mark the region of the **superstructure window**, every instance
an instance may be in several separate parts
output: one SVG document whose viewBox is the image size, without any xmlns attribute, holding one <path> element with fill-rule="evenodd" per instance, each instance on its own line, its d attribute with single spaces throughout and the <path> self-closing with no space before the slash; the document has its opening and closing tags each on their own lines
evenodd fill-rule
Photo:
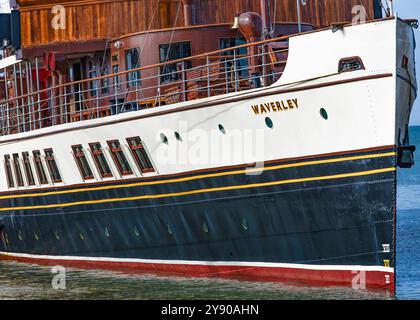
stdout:
<svg viewBox="0 0 420 320">
<path fill-rule="evenodd" d="M 247 48 L 238 48 L 223 52 L 221 56 L 226 56 L 226 58 L 222 60 L 224 69 L 228 71 L 232 69 L 235 60 L 235 70 L 237 70 L 237 74 L 242 77 L 248 77 L 248 67 Z M 223 39 L 220 39 L 220 49 L 224 49 L 241 45 L 246 44 L 246 40 L 243 38 L 227 38 Z"/>
<path fill-rule="evenodd" d="M 40 184 L 48 184 L 48 181 L 42 160 L 41 154 L 39 150 L 38 150 L 33 151 L 33 152 L 35 167 L 36 171 Z"/>
<path fill-rule="evenodd" d="M 47 165 L 52 181 L 56 183 L 62 182 L 62 179 L 55 159 L 54 154 L 52 149 L 44 149 L 46 160 Z"/>
<path fill-rule="evenodd" d="M 79 169 L 83 179 L 86 180 L 93 179 L 93 174 L 81 145 L 72 146 L 72 147 L 76 163 Z"/>
<path fill-rule="evenodd" d="M 24 152 L 22 153 L 23 159 L 24 168 L 27 180 L 29 186 L 31 186 L 35 185 L 35 181 L 32 169 L 28 152 Z"/>
<path fill-rule="evenodd" d="M 108 141 L 108 143 L 111 153 L 113 159 L 121 175 L 129 175 L 133 173 L 131 168 L 124 153 L 118 140 L 111 140 L 113 141 Z"/>
<path fill-rule="evenodd" d="M 191 56 L 191 46 L 190 42 L 179 42 L 181 43 L 163 44 L 159 46 L 160 58 L 161 63 L 174 60 L 185 58 Z M 177 63 L 172 64 L 168 64 L 162 67 L 161 68 L 161 83 L 173 81 L 180 79 L 180 75 L 177 71 Z M 192 67 L 191 61 L 185 61 L 185 68 L 188 69 Z"/>
<path fill-rule="evenodd" d="M 13 162 L 16 179 L 17 185 L 20 186 L 24 186 L 23 176 L 22 173 L 20 165 L 19 156 L 18 154 L 13 154 Z"/>
<path fill-rule="evenodd" d="M 100 143 L 90 143 L 89 145 L 96 165 L 100 173 L 103 178 L 112 177 L 112 173 L 104 154 L 103 153 L 102 148 Z"/>
<path fill-rule="evenodd" d="M 141 172 L 144 173 L 154 172 L 155 171 L 142 141 L 141 141 L 140 137 L 134 137 L 132 138 L 127 138 L 127 141 L 134 158 Z"/>
<path fill-rule="evenodd" d="M 113 65 L 112 70 L 115 75 L 113 76 L 113 80 L 114 88 L 120 88 L 120 84 L 119 75 L 117 75 L 119 72 L 119 66 L 117 65 Z"/>
<path fill-rule="evenodd" d="M 126 70 L 131 70 L 135 69 L 140 68 L 140 50 L 137 48 L 133 48 L 125 51 L 125 56 Z M 134 71 L 136 72 L 131 72 L 127 74 L 127 82 L 129 87 L 135 87 L 140 85 L 140 71 Z"/>
<path fill-rule="evenodd" d="M 352 57 L 348 58 L 345 58 L 340 60 L 339 65 L 339 70 L 338 68 L 339 73 L 346 72 L 350 72 L 360 70 L 364 70 L 365 68 L 363 63 L 360 57 Z"/>
<path fill-rule="evenodd" d="M 101 93 L 104 94 L 108 93 L 109 91 L 109 77 L 104 77 L 106 78 L 102 78 L 101 83 Z M 108 76 L 109 70 L 108 71 L 108 66 L 104 66 L 102 69 L 101 76 Z"/>
<path fill-rule="evenodd" d="M 14 182 L 11 165 L 10 160 L 10 155 L 5 155 L 4 158 L 5 164 L 6 176 L 9 189 L 14 187 Z"/>
<path fill-rule="evenodd" d="M 92 61 L 89 61 L 88 64 L 88 68 L 89 78 L 96 78 L 97 76 L 97 74 L 96 67 Z M 91 81 L 90 82 L 90 93 L 92 97 L 95 97 L 97 94 L 98 86 L 98 82 L 97 80 L 93 80 Z"/>
</svg>

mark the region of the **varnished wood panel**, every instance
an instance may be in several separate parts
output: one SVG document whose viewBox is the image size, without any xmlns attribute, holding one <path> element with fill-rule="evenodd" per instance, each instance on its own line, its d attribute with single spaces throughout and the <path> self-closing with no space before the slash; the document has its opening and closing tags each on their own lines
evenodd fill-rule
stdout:
<svg viewBox="0 0 420 320">
<path fill-rule="evenodd" d="M 23 48 L 54 43 L 106 39 L 150 29 L 160 29 L 184 25 L 183 9 L 180 0 L 59 0 L 43 1 L 39 0 L 20 0 L 22 40 Z M 369 20 L 374 18 L 373 0 L 307 0 L 307 5 L 302 7 L 301 13 L 302 21 L 322 27 L 338 21 L 350 21 L 352 17 L 351 10 L 354 5 L 359 4 L 364 5 L 367 10 Z M 232 22 L 235 14 L 250 11 L 260 12 L 260 0 L 196 0 L 193 7 L 194 21 L 199 24 L 204 24 Z M 297 20 L 296 0 L 270 0 L 272 19 L 276 21 L 287 21 L 292 22 Z M 66 9 L 66 30 L 54 30 L 51 25 L 53 17 L 51 9 L 56 4 L 64 5 Z"/>
</svg>

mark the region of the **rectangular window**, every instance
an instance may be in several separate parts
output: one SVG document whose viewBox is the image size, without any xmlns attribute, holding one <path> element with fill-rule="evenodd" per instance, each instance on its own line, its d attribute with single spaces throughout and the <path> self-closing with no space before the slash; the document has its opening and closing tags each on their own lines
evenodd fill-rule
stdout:
<svg viewBox="0 0 420 320">
<path fill-rule="evenodd" d="M 127 141 L 134 158 L 141 172 L 144 173 L 154 172 L 155 171 L 148 155 L 146 151 L 143 143 L 140 138 L 141 137 L 135 137 L 133 138 L 127 138 Z"/>
<path fill-rule="evenodd" d="M 160 58 L 160 63 L 184 58 L 191 56 L 191 46 L 190 42 L 179 42 L 181 43 L 165 44 L 159 46 Z M 161 77 L 161 83 L 179 80 L 181 78 L 179 72 L 177 72 L 177 63 L 169 64 L 162 66 L 160 71 Z M 191 61 L 185 61 L 185 69 L 188 69 L 192 67 Z"/>
<path fill-rule="evenodd" d="M 103 94 L 107 94 L 109 91 L 109 86 L 110 78 L 108 77 L 104 77 L 106 78 L 102 78 L 101 83 L 101 93 Z M 106 66 L 102 68 L 101 76 L 108 76 L 108 66 Z"/>
<path fill-rule="evenodd" d="M 14 182 L 11 165 L 10 160 L 10 155 L 6 155 L 4 156 L 5 164 L 6 176 L 9 189 L 14 187 Z"/>
<path fill-rule="evenodd" d="M 20 165 L 19 156 L 18 154 L 13 154 L 13 162 L 15 171 L 16 181 L 18 186 L 24 186 L 23 176 L 22 173 Z"/>
<path fill-rule="evenodd" d="M 104 154 L 103 153 L 102 148 L 100 143 L 90 143 L 89 145 L 96 165 L 100 173 L 103 178 L 112 177 L 112 173 Z"/>
<path fill-rule="evenodd" d="M 92 97 L 96 97 L 97 95 L 98 85 L 98 81 L 96 80 L 92 80 L 94 81 L 90 81 L 90 93 Z M 88 72 L 89 74 L 89 78 L 96 78 L 97 76 L 96 67 L 90 60 L 88 63 L 88 68 L 89 68 Z"/>
<path fill-rule="evenodd" d="M 75 145 L 77 146 L 72 146 L 73 152 L 75 157 L 76 163 L 82 176 L 83 180 L 86 180 L 93 179 L 93 174 L 90 167 L 87 159 L 84 153 L 83 149 L 81 145 Z"/>
<path fill-rule="evenodd" d="M 137 48 L 133 48 L 125 51 L 125 56 L 126 70 L 131 70 L 135 69 L 140 68 L 140 50 Z M 127 82 L 129 87 L 135 87 L 140 85 L 140 71 L 134 71 L 136 72 L 131 72 L 127 74 Z"/>
<path fill-rule="evenodd" d="M 223 52 L 221 56 L 226 56 L 226 58 L 222 60 L 223 66 L 224 69 L 230 71 L 234 63 L 235 60 L 235 65 L 238 76 L 243 77 L 248 77 L 248 63 L 247 52 L 247 48 L 239 48 L 232 50 Z M 246 44 L 246 40 L 243 38 L 226 38 L 224 39 L 220 39 L 220 49 L 225 49 Z"/>
<path fill-rule="evenodd" d="M 31 186 L 35 185 L 35 181 L 32 169 L 28 152 L 24 152 L 22 153 L 25 172 L 27 179 L 28 185 Z"/>
<path fill-rule="evenodd" d="M 61 176 L 55 159 L 54 154 L 52 149 L 44 149 L 46 160 L 47 165 L 52 181 L 56 183 L 62 182 Z"/>
<path fill-rule="evenodd" d="M 48 184 L 48 180 L 45 172 L 44 165 L 43 165 L 40 151 L 36 150 L 34 151 L 33 152 L 34 160 L 36 172 L 37 173 L 40 184 Z"/>
<path fill-rule="evenodd" d="M 114 87 L 115 88 L 119 88 L 120 86 L 119 76 L 118 75 L 114 75 L 113 79 Z M 115 74 L 119 73 L 119 66 L 117 65 L 115 65 L 111 68 L 113 68 L 113 73 Z"/>
<path fill-rule="evenodd" d="M 111 153 L 113 159 L 121 175 L 129 175 L 133 173 L 125 155 L 118 140 L 114 140 L 112 141 L 108 141 L 108 143 Z"/>
</svg>

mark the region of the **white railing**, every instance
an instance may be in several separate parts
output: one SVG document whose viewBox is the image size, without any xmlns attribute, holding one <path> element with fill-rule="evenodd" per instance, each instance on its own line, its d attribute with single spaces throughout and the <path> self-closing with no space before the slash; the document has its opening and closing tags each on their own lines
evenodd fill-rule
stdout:
<svg viewBox="0 0 420 320">
<path fill-rule="evenodd" d="M 39 90 L 39 82 L 32 81 L 34 72 L 38 73 L 38 68 L 33 69 L 28 62 L 24 68 L 20 65 L 4 71 L 8 78 L 4 83 L 5 97 L 0 102 L 0 135 L 7 135 L 30 131 L 60 124 L 110 116 L 125 112 L 171 104 L 183 101 L 188 101 L 270 85 L 282 75 L 287 59 L 288 50 L 286 37 L 274 39 L 243 45 L 194 56 L 89 79 L 62 84 Z M 248 54 L 238 54 L 239 50 L 245 48 Z M 8 97 L 11 86 L 15 94 Z"/>
</svg>

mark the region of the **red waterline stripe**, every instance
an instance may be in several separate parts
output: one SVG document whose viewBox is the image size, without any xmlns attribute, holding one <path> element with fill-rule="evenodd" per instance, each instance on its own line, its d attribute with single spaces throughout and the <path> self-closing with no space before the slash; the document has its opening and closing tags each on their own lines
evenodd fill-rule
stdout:
<svg viewBox="0 0 420 320">
<path fill-rule="evenodd" d="M 360 286 L 360 281 L 355 281 L 355 276 L 359 279 L 364 279 L 365 286 L 369 289 L 384 289 L 394 293 L 394 273 L 389 271 L 370 270 L 359 271 L 355 265 L 353 270 L 321 270 L 300 268 L 278 267 L 250 266 L 240 265 L 242 266 L 178 264 L 149 263 L 118 261 L 93 260 L 94 258 L 86 257 L 90 260 L 52 259 L 40 258 L 28 256 L 0 255 L 0 260 L 8 260 L 50 266 L 59 265 L 84 269 L 99 269 L 117 271 L 123 271 L 129 273 L 150 273 L 160 275 L 182 276 L 206 278 L 217 278 L 238 279 L 256 281 L 285 282 L 315 286 L 345 286 L 352 287 L 354 282 Z M 388 276 L 389 282 L 385 281 Z"/>
</svg>

